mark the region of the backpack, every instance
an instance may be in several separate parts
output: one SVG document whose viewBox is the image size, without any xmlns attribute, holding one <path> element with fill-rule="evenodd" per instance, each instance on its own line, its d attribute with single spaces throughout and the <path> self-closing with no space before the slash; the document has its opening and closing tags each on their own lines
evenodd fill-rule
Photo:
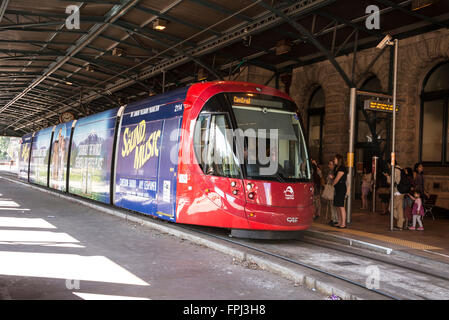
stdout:
<svg viewBox="0 0 449 320">
<path fill-rule="evenodd" d="M 400 169 L 400 181 L 398 185 L 396 186 L 399 193 L 404 194 L 405 194 L 409 193 L 411 189 L 411 185 L 409 180 L 407 177 L 404 169 Z"/>
</svg>

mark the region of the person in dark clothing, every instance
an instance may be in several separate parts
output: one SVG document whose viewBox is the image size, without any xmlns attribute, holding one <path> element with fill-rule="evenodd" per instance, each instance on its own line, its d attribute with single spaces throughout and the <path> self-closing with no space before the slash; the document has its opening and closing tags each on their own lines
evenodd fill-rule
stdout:
<svg viewBox="0 0 449 320">
<path fill-rule="evenodd" d="M 346 212 L 344 204 L 347 190 L 346 185 L 347 171 L 343 161 L 343 157 L 339 154 L 337 154 L 334 159 L 335 169 L 334 180 L 333 185 L 335 189 L 334 200 L 334 206 L 337 207 L 337 211 L 339 218 L 339 224 L 333 226 L 341 228 L 346 228 Z"/>
<path fill-rule="evenodd" d="M 404 169 L 405 173 L 411 187 L 409 194 L 406 194 L 404 198 L 404 215 L 406 219 L 407 225 L 412 222 L 413 217 L 412 214 L 412 209 L 414 202 L 415 201 L 411 198 L 415 190 L 415 185 L 413 172 L 412 168 L 408 167 Z"/>
<path fill-rule="evenodd" d="M 425 199 L 429 197 L 429 194 L 425 191 L 424 174 L 423 172 L 424 168 L 422 163 L 416 163 L 414 167 L 414 171 L 413 176 L 414 174 L 414 180 L 415 190 L 421 195 L 422 199 Z"/>
</svg>

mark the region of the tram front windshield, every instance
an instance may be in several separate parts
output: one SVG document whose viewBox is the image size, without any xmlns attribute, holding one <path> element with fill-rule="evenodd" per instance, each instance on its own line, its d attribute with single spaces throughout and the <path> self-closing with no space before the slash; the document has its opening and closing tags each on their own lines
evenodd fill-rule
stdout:
<svg viewBox="0 0 449 320">
<path fill-rule="evenodd" d="M 230 94 L 229 98 L 238 128 L 243 131 L 244 140 L 244 162 L 247 178 L 261 180 L 276 180 L 280 182 L 290 182 L 310 180 L 311 176 L 307 150 L 301 125 L 296 110 L 296 106 L 288 100 L 263 95 L 249 94 Z"/>
</svg>

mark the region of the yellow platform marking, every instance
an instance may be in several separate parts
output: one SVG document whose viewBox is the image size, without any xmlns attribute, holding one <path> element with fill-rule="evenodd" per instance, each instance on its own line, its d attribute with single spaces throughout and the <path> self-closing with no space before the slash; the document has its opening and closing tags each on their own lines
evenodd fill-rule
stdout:
<svg viewBox="0 0 449 320">
<path fill-rule="evenodd" d="M 172 214 L 167 214 L 159 211 L 155 212 L 159 215 L 170 217 L 171 217 L 171 218 L 175 216 Z"/>
<path fill-rule="evenodd" d="M 322 229 L 337 231 L 342 233 L 355 235 L 373 239 L 390 243 L 402 246 L 413 249 L 422 250 L 440 250 L 443 248 L 436 247 L 415 242 L 396 238 L 391 237 L 377 234 L 371 233 L 350 229 L 341 229 L 325 225 L 318 223 L 313 223 L 312 226 Z"/>
</svg>

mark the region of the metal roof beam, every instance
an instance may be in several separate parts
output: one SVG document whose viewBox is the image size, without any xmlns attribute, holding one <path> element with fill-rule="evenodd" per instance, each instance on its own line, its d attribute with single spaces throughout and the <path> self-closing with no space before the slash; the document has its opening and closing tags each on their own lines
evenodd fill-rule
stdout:
<svg viewBox="0 0 449 320">
<path fill-rule="evenodd" d="M 309 42 L 314 45 L 317 49 L 323 53 L 334 67 L 343 79 L 347 85 L 351 88 L 355 86 L 352 80 L 348 76 L 336 60 L 332 53 L 321 44 L 307 29 L 297 22 L 289 17 L 280 10 L 274 8 L 264 2 L 259 2 L 259 6 L 260 5 L 267 9 L 271 11 L 283 19 L 295 29 L 303 36 L 307 37 Z"/>
<path fill-rule="evenodd" d="M 238 18 L 244 21 L 249 22 L 253 21 L 254 20 L 250 17 L 246 15 L 240 13 L 236 14 L 235 12 L 230 9 L 229 9 L 217 4 L 210 1 L 198 0 L 190 0 L 188 1 L 194 2 L 210 9 L 212 9 L 218 12 L 223 13 L 230 15 L 234 15 Z"/>
<path fill-rule="evenodd" d="M 29 43 L 38 44 L 43 44 L 62 45 L 71 45 L 74 43 L 72 42 L 60 42 L 62 41 L 56 42 L 51 42 L 34 40 L 32 39 L 28 40 L 24 40 L 6 39 L 0 39 L 0 43 L 8 43 L 31 44 Z"/>
<path fill-rule="evenodd" d="M 175 17 L 171 16 L 167 14 L 161 13 L 155 10 L 144 7 L 138 4 L 135 8 L 146 13 L 148 13 L 162 18 L 172 22 L 178 23 L 191 28 L 199 30 L 203 30 L 207 28 L 205 27 L 199 26 Z M 221 33 L 213 30 L 208 30 L 206 31 L 214 35 L 221 35 Z"/>
<path fill-rule="evenodd" d="M 215 70 L 211 67 L 207 65 L 198 58 L 193 57 L 193 56 L 188 54 L 187 52 L 176 48 L 158 39 L 150 37 L 146 35 L 141 32 L 136 32 L 134 28 L 134 32 L 143 37 L 156 42 L 157 43 L 169 49 L 171 49 L 178 53 L 178 54 L 182 54 L 187 56 L 196 63 L 207 70 L 208 71 L 218 79 L 221 80 L 223 79 L 221 75 Z M 133 31 L 133 30 L 118 24 L 113 25 L 118 27 L 127 29 L 129 31 Z M 187 43 L 195 45 L 196 44 L 189 41 L 186 41 Z"/>
<path fill-rule="evenodd" d="M 120 1 L 118 0 L 114 1 L 100 0 L 83 0 L 84 3 L 91 4 L 98 4 L 115 5 L 119 5 L 120 3 Z M 73 3 L 73 0 L 59 0 L 57 1 L 68 2 Z"/>
<path fill-rule="evenodd" d="M 340 17 L 323 10 L 319 10 L 316 14 L 321 16 L 327 18 L 337 21 L 341 24 L 354 28 L 360 31 L 373 36 L 379 37 L 383 37 L 384 36 L 380 32 L 376 32 L 372 30 L 367 29 L 365 26 L 361 26 L 358 24 L 354 22 Z M 336 27 L 342 28 L 342 26 L 340 25 Z"/>
<path fill-rule="evenodd" d="M 84 56 L 82 56 L 82 57 L 79 55 L 74 57 L 81 60 L 83 59 L 88 61 L 92 64 L 97 66 L 100 64 L 99 60 L 93 60 Z M 99 37 L 103 37 L 108 39 L 109 40 L 116 42 L 117 43 L 113 46 L 114 48 L 117 44 L 121 44 L 123 40 L 127 39 L 125 37 L 121 40 L 114 39 L 114 38 L 102 35 L 99 35 Z M 183 1 L 181 0 L 177 0 L 168 6 L 163 10 L 161 11 L 166 12 L 177 5 Z M 99 50 L 95 48 L 92 48 L 102 53 L 99 55 L 95 55 L 95 59 L 96 59 L 102 55 L 106 55 L 104 50 Z M 150 19 L 143 23 L 141 26 L 145 26 L 146 25 L 152 21 L 152 19 Z M 123 74 L 125 75 L 120 76 L 120 78 L 125 78 L 133 79 L 128 76 L 129 75 Z M 136 81 L 142 86 L 144 87 L 146 86 L 137 79 Z M 74 71 L 70 76 L 74 74 L 74 73 L 78 73 L 81 69 L 77 69 L 79 70 Z M 122 73 L 122 74 L 128 71 L 124 71 L 120 70 L 118 72 Z M 132 34 L 133 32 L 129 33 L 128 31 L 128 36 Z M 109 68 L 113 68 L 108 65 L 108 71 L 110 69 Z M 107 51 L 111 49 L 113 48 L 111 47 L 106 50 Z"/>
<path fill-rule="evenodd" d="M 88 34 L 82 37 L 71 47 L 66 51 L 66 55 L 63 57 L 59 57 L 56 62 L 47 69 L 42 76 L 35 80 L 29 87 L 0 109 L 0 113 L 22 98 L 36 86 L 60 68 L 62 65 L 79 52 L 99 35 L 109 27 L 109 23 L 112 23 L 118 19 L 130 9 L 137 4 L 141 0 L 129 0 L 121 2 L 121 4 L 113 7 L 105 16 L 104 23 L 95 24 L 90 30 Z"/>
<path fill-rule="evenodd" d="M 16 30 L 20 30 L 24 31 L 29 28 L 37 28 L 46 26 L 61 25 L 61 21 L 46 21 L 48 22 L 30 23 L 13 24 L 9 25 L 1 25 L 0 27 L 0 31 Z"/>
<path fill-rule="evenodd" d="M 1 73 L 3 71 L 0 71 L 0 76 L 0 77 L 4 75 L 12 76 L 16 75 L 20 77 L 22 75 L 33 75 L 37 76 L 41 75 L 41 73 L 26 71 L 19 71 L 21 72 L 12 71 L 5 74 L 6 73 Z"/>
<path fill-rule="evenodd" d="M 348 21 L 344 19 L 340 18 L 342 22 L 339 26 L 330 27 L 335 23 L 332 20 L 329 24 L 319 31 L 315 31 L 314 23 L 312 23 L 312 34 L 317 38 L 332 32 L 336 29 L 337 30 L 341 29 L 345 27 L 350 23 L 355 25 L 361 22 L 363 23 L 366 19 L 368 15 L 365 15 L 358 18 Z M 268 52 L 261 50 L 261 52 L 256 53 L 246 57 L 243 59 L 250 60 L 260 57 Z M 240 59 L 221 67 L 227 68 L 231 65 L 232 66 L 238 65 L 242 59 Z M 391 7 L 380 10 L 380 14 L 385 14 L 390 12 L 395 9 Z M 292 65 L 294 68 L 299 67 L 307 63 L 303 61 L 296 64 Z M 410 4 L 411 0 L 407 0 L 398 5 L 402 6 Z M 300 43 L 304 39 L 300 38 L 297 40 L 293 41 L 293 43 Z M 290 67 L 280 69 L 280 72 L 287 71 L 285 70 L 290 69 Z M 344 45 L 341 45 L 338 51 L 340 51 L 343 49 Z M 379 38 L 377 34 L 374 34 L 376 40 Z M 271 48 L 272 51 L 276 48 Z M 322 13 L 321 9 L 319 13 Z M 329 18 L 332 19 L 330 15 Z"/>
<path fill-rule="evenodd" d="M 205 40 L 197 44 L 194 48 L 187 51 L 190 56 L 198 57 L 216 50 L 239 40 L 244 35 L 251 35 L 279 25 L 284 21 L 271 12 L 267 11 L 252 19 L 253 21 L 235 26 L 225 32 L 219 37 L 213 37 Z M 192 60 L 184 54 L 179 54 L 171 59 L 165 59 L 154 66 L 147 67 L 144 65 L 159 55 L 151 57 L 128 69 L 129 70 L 139 68 L 139 80 L 143 80 L 160 73 L 164 70 L 168 70 Z M 336 0 L 302 0 L 296 2 L 290 6 L 282 9 L 289 16 L 296 17 L 310 13 L 319 8 L 335 1 Z M 126 81 L 120 80 L 114 85 L 102 89 L 103 92 L 114 92 L 120 90 L 133 84 L 135 81 Z M 95 100 L 100 96 L 96 91 L 92 91 L 82 98 L 86 103 Z M 209 27 L 209 29 L 232 18 L 233 14 Z M 256 5 L 258 2 L 249 5 L 235 13 L 238 14 Z M 189 38 L 194 38 L 205 31 L 202 31 Z M 179 43 L 173 45 L 178 46 L 186 42 L 187 39 Z M 183 0 L 176 0 L 174 5 L 181 3 Z M 173 49 L 169 48 L 161 52 L 164 53 Z M 58 111 L 63 112 L 65 108 L 62 108 Z M 102 84 L 100 81 L 96 87 Z"/>
<path fill-rule="evenodd" d="M 170 35 L 166 33 L 161 33 L 149 28 L 145 27 L 141 27 L 132 23 L 125 21 L 119 21 L 115 23 L 114 22 L 113 26 L 118 27 L 131 32 L 141 35 L 149 34 L 152 36 L 145 36 L 148 40 L 157 41 L 168 40 L 174 43 L 182 42 L 186 42 L 189 46 L 193 47 L 197 44 L 191 41 L 187 41 L 178 37 Z"/>
<path fill-rule="evenodd" d="M 437 25 L 444 28 L 449 28 L 449 24 L 442 22 L 439 21 L 431 17 L 425 16 L 407 9 L 405 7 L 408 3 L 407 4 L 401 3 L 403 4 L 398 4 L 394 2 L 387 0 L 374 0 L 377 2 L 389 6 L 402 12 L 408 15 L 425 21 L 431 24 Z"/>
<path fill-rule="evenodd" d="M 2 0 L 1 4 L 0 5 L 0 24 L 3 18 L 7 7 L 9 3 L 9 0 Z"/>
<path fill-rule="evenodd" d="M 23 68 L 27 66 L 21 65 L 0 65 L 0 69 L 18 69 Z M 29 67 L 27 68 L 44 69 L 47 67 L 45 66 L 28 66 Z"/>
<path fill-rule="evenodd" d="M 13 29 L 15 28 L 11 29 L 0 29 L 0 31 L 5 31 L 12 30 L 16 31 L 33 32 L 46 33 L 57 32 L 53 29 L 41 29 L 25 28 Z M 87 33 L 81 30 L 75 30 L 77 29 L 70 30 L 62 29 L 57 31 L 58 33 L 64 33 L 77 34 L 86 35 Z M 59 25 L 62 23 L 58 23 Z"/>
<path fill-rule="evenodd" d="M 41 18 L 56 18 L 61 19 L 58 24 L 65 23 L 65 19 L 67 18 L 67 14 L 63 13 L 56 13 L 36 12 L 20 10 L 6 10 L 5 14 L 9 14 L 17 16 L 31 16 Z M 83 21 L 87 22 L 100 23 L 104 22 L 104 17 L 102 16 L 87 16 L 83 15 Z M 88 3 L 85 1 L 79 0 L 84 3 Z M 69 1 L 72 3 L 75 1 Z M 117 3 L 118 6 L 121 3 Z"/>
</svg>

